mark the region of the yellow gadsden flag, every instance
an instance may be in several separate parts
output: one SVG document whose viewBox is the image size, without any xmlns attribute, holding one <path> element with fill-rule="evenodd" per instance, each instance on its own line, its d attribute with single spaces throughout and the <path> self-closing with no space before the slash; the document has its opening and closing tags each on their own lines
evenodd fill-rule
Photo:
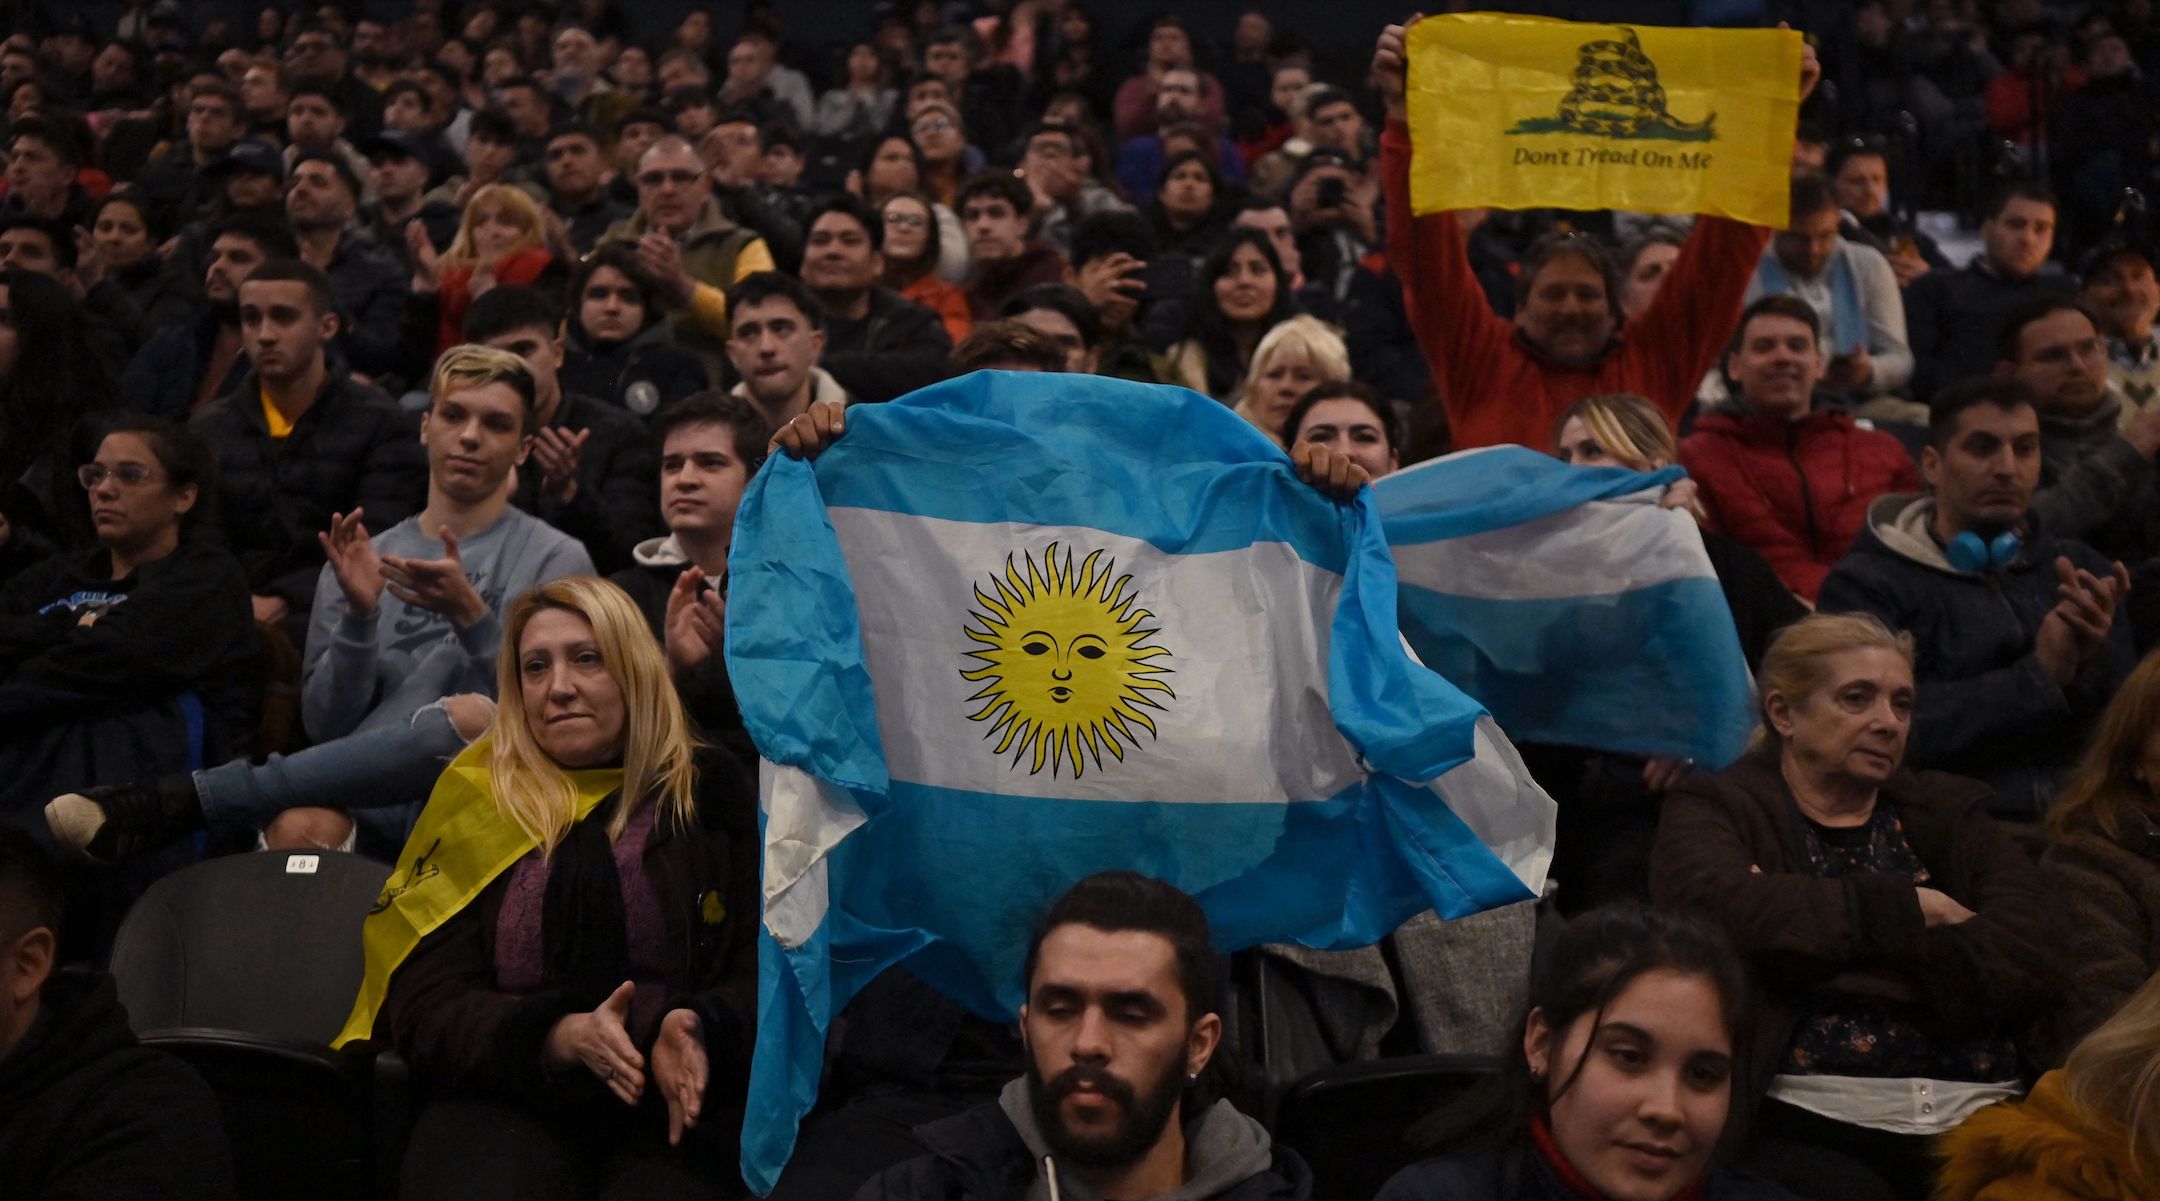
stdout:
<svg viewBox="0 0 2160 1201">
<path fill-rule="evenodd" d="M 1489 13 L 1425 18 L 1408 32 L 1408 116 L 1414 151 L 1411 178 L 1412 207 L 1419 214 L 1471 207 L 1605 209 L 1672 214 L 1706 213 L 1773 227 L 1785 226 L 1803 47 L 1801 34 L 1788 30 L 1724 30 L 1600 25 Z"/>
</svg>

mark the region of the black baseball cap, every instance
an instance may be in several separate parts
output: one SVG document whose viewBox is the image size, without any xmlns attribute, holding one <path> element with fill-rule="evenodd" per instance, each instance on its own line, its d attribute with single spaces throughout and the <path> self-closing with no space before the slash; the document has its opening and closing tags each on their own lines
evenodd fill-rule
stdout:
<svg viewBox="0 0 2160 1201">
<path fill-rule="evenodd" d="M 245 139 L 232 144 L 223 158 L 209 165 L 204 175 L 215 178 L 244 171 L 268 174 L 282 181 L 285 175 L 285 166 L 282 152 L 266 142 L 255 139 Z"/>
<path fill-rule="evenodd" d="M 2084 257 L 2079 274 L 2080 283 L 2087 281 L 2101 268 L 2114 259 L 2125 254 L 2132 254 L 2144 260 L 2156 273 L 2160 273 L 2160 251 L 2145 239 L 2126 234 L 2116 233 L 2106 238 Z"/>
</svg>

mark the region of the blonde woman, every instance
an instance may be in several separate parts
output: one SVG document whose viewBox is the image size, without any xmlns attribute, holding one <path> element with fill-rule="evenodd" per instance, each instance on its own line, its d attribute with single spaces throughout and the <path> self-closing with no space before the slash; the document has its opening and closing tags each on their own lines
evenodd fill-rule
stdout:
<svg viewBox="0 0 2160 1201">
<path fill-rule="evenodd" d="M 1288 415 L 1302 397 L 1320 384 L 1348 382 L 1350 375 L 1349 353 L 1340 332 L 1311 315 L 1296 315 L 1273 326 L 1260 339 L 1238 393 L 1234 411 L 1279 444 L 1284 444 L 1284 430 Z"/>
<path fill-rule="evenodd" d="M 499 284 L 541 287 L 551 293 L 559 292 L 574 256 L 564 252 L 549 216 L 527 192 L 511 184 L 490 184 L 479 189 L 464 209 L 462 221 L 449 249 L 438 258 L 418 221 L 407 225 L 407 244 L 414 264 L 413 295 L 421 305 L 433 296 L 437 323 L 437 354 L 463 341 L 461 324 L 472 299 Z"/>
<path fill-rule="evenodd" d="M 365 932 L 369 975 L 344 1038 L 390 1042 L 431 1088 L 405 1160 L 403 1195 L 410 1198 L 591 1197 L 634 1175 L 642 1196 L 711 1196 L 730 1192 L 755 1007 L 758 852 L 754 797 L 731 757 L 695 747 L 662 653 L 638 608 L 618 586 L 590 577 L 567 577 L 527 592 L 510 606 L 499 666 L 500 701 L 488 733 L 455 759 L 438 784 Z"/>
<path fill-rule="evenodd" d="M 2135 1201 L 2160 1195 L 2160 975 L 2140 986 L 2118 1011 L 2077 1045 L 2063 1069 L 2042 1075 L 2024 1101 L 1983 1109 L 1941 1140 L 1942 1167 L 1936 1196 L 1941 1201 Z"/>
</svg>

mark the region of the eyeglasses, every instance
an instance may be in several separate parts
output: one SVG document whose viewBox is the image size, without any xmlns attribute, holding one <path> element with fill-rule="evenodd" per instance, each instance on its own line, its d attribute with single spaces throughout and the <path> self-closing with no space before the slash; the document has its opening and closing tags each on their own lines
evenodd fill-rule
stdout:
<svg viewBox="0 0 2160 1201">
<path fill-rule="evenodd" d="M 950 118 L 938 117 L 916 123 L 912 128 L 914 133 L 918 135 L 928 133 L 950 132 L 958 128 Z"/>
<path fill-rule="evenodd" d="M 109 469 L 103 464 L 95 463 L 85 464 L 78 468 L 77 479 L 85 490 L 93 490 L 103 484 L 108 477 L 115 479 L 122 487 L 137 488 L 152 482 L 158 478 L 156 473 L 146 465 L 128 462 Z"/>
<path fill-rule="evenodd" d="M 640 187 L 655 188 L 671 183 L 681 186 L 686 186 L 696 182 L 700 177 L 700 173 L 684 169 L 669 171 L 656 170 L 643 173 L 636 178 Z"/>
<path fill-rule="evenodd" d="M 889 212 L 883 216 L 883 221 L 886 226 L 907 229 L 918 229 L 927 228 L 928 218 L 922 214 Z"/>
</svg>

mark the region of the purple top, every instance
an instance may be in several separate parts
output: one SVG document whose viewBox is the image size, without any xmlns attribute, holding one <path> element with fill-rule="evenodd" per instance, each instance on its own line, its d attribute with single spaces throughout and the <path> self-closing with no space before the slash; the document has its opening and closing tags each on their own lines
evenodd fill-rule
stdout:
<svg viewBox="0 0 2160 1201">
<path fill-rule="evenodd" d="M 651 1036 L 667 997 L 663 980 L 664 926 L 657 888 L 643 861 L 655 820 L 655 807 L 647 804 L 636 811 L 612 851 L 619 877 L 625 916 L 630 977 L 636 988 L 632 998 L 629 1032 L 634 1041 L 643 1042 Z M 536 993 L 543 987 L 542 934 L 543 901 L 551 865 L 536 849 L 513 865 L 498 920 L 495 949 L 495 978 L 501 991 L 520 996 Z"/>
</svg>

